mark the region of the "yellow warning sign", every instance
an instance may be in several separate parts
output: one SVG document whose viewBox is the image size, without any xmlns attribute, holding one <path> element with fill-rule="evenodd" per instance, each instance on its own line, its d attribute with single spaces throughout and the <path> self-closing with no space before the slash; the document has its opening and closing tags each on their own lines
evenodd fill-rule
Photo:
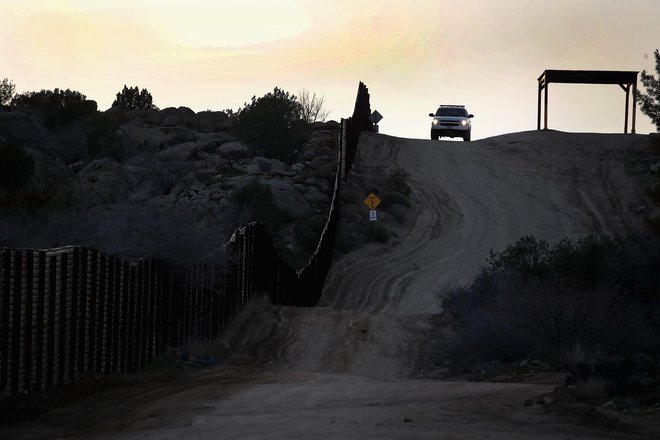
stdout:
<svg viewBox="0 0 660 440">
<path fill-rule="evenodd" d="M 381 203 L 381 200 L 375 195 L 376 194 L 370 193 L 363 202 L 366 206 L 370 208 L 370 210 L 375 210 L 377 206 Z"/>
</svg>

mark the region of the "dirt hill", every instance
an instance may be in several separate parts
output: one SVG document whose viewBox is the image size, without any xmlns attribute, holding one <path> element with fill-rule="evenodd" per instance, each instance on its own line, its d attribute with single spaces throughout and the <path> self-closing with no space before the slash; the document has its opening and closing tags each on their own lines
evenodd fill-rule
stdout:
<svg viewBox="0 0 660 440">
<path fill-rule="evenodd" d="M 154 382 L 126 387 L 67 405 L 51 413 L 43 423 L 9 431 L 18 438 L 73 435 L 77 438 L 262 438 L 508 438 L 652 438 L 660 424 L 658 412 L 624 421 L 639 427 L 634 429 L 608 418 L 560 418 L 531 403 L 557 386 L 557 377 L 515 384 L 420 379 L 417 358 L 424 345 L 430 322 L 441 313 L 437 294 L 443 286 L 465 284 L 484 263 L 490 249 L 499 250 L 523 235 L 533 234 L 552 243 L 565 237 L 576 238 L 590 233 L 623 234 L 640 230 L 655 213 L 644 192 L 644 180 L 658 156 L 648 156 L 650 138 L 636 135 L 573 134 L 535 131 L 501 136 L 468 143 L 402 139 L 381 135 L 364 136 L 350 180 L 364 182 L 400 167 L 409 174 L 411 221 L 392 228 L 389 242 L 368 244 L 338 257 L 331 271 L 320 307 L 303 309 L 255 304 L 239 318 L 216 349 L 224 356 L 217 368 L 193 371 L 170 383 Z M 355 199 L 346 203 L 345 212 L 369 214 L 360 201 L 375 188 L 365 188 L 364 195 L 353 185 Z M 382 221 L 393 226 L 384 211 Z"/>
</svg>

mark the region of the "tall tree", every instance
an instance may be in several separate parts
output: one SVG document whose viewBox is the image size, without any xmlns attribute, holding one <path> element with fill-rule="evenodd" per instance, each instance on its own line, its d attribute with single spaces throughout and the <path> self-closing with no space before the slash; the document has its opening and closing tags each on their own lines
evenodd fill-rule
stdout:
<svg viewBox="0 0 660 440">
<path fill-rule="evenodd" d="M 0 105 L 8 105 L 13 97 L 15 92 L 15 87 L 14 83 L 7 78 L 4 78 L 0 83 Z"/>
<path fill-rule="evenodd" d="M 652 74 L 647 74 L 646 70 L 641 71 L 641 80 L 642 84 L 646 89 L 646 94 L 642 93 L 638 90 L 636 96 L 640 103 L 640 108 L 643 113 L 650 117 L 652 121 L 656 126 L 657 130 L 660 131 L 660 76 L 657 80 Z M 660 53 L 657 48 L 654 53 L 656 65 L 656 72 L 660 75 Z"/>
</svg>

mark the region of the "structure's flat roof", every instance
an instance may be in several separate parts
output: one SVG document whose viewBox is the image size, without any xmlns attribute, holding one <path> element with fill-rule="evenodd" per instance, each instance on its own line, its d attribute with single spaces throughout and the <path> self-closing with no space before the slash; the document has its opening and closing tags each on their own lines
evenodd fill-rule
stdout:
<svg viewBox="0 0 660 440">
<path fill-rule="evenodd" d="M 545 70 L 538 79 L 539 82 L 550 83 L 573 83 L 596 84 L 629 84 L 637 82 L 638 71 L 614 71 L 592 70 Z"/>
</svg>

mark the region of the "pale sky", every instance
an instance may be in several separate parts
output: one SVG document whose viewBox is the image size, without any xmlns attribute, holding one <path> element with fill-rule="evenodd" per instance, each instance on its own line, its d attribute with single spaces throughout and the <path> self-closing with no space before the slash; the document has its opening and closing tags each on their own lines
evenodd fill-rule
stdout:
<svg viewBox="0 0 660 440">
<path fill-rule="evenodd" d="M 107 109 L 124 84 L 149 89 L 158 107 L 187 106 L 196 111 L 236 109 L 253 96 L 261 96 L 277 86 L 295 94 L 303 88 L 324 96 L 332 120 L 351 115 L 359 80 L 365 82 L 370 89 L 372 108 L 384 116 L 379 128 L 382 133 L 415 138 L 429 138 L 430 113 L 440 104 L 463 104 L 474 114 L 472 139 L 536 128 L 537 78 L 546 69 L 644 70 L 655 73 L 653 51 L 660 46 L 660 0 L 453 0 L 325 0 L 0 0 L 0 77 L 13 79 L 19 92 L 59 88 L 76 90 L 97 101 L 101 110 Z M 622 132 L 626 95 L 618 86 L 550 84 L 549 128 L 579 132 Z M 652 122 L 637 110 L 637 133 L 655 132 Z"/>
</svg>

